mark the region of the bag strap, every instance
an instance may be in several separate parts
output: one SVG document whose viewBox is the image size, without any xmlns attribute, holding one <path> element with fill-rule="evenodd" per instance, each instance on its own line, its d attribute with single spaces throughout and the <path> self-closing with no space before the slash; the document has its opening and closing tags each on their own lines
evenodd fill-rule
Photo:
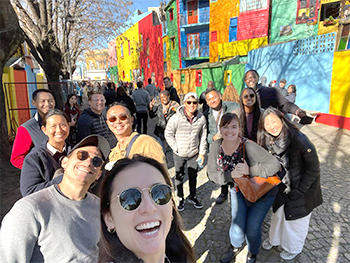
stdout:
<svg viewBox="0 0 350 263">
<path fill-rule="evenodd" d="M 125 157 L 128 157 L 132 146 L 133 144 L 140 135 L 141 134 L 136 134 L 130 141 L 127 147 Z"/>
</svg>

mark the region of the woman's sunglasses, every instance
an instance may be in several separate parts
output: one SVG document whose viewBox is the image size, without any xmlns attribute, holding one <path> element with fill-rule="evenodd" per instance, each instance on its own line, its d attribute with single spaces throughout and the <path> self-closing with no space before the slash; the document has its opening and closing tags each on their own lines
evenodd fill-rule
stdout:
<svg viewBox="0 0 350 263">
<path fill-rule="evenodd" d="M 244 95 L 243 97 L 244 99 L 248 99 L 248 97 L 253 98 L 255 97 L 255 94 L 250 94 L 248 95 Z"/>
<path fill-rule="evenodd" d="M 90 154 L 86 151 L 82 150 L 78 150 L 80 151 L 77 151 L 77 158 L 82 161 L 87 160 L 90 156 Z M 92 162 L 93 166 L 97 168 L 97 167 L 101 167 L 103 163 L 103 161 L 101 157 L 97 156 L 96 156 L 92 158 Z"/>
<path fill-rule="evenodd" d="M 137 188 L 130 188 L 125 190 L 111 200 L 111 202 L 117 198 L 119 199 L 119 203 L 123 209 L 129 212 L 134 211 L 139 208 L 142 201 L 142 192 L 147 189 L 151 198 L 155 204 L 160 206 L 165 205 L 171 200 L 172 194 L 172 189 L 169 185 L 165 184 L 157 184 L 153 186 L 154 187 L 141 189 Z"/>
<path fill-rule="evenodd" d="M 121 122 L 122 121 L 124 121 L 129 117 L 125 114 L 122 114 L 117 117 L 118 116 L 111 116 L 108 118 L 109 122 L 113 122 L 112 123 L 114 122 L 119 118 Z"/>
<path fill-rule="evenodd" d="M 187 101 L 185 102 L 189 105 L 192 104 L 197 105 L 198 103 L 198 101 Z"/>
</svg>

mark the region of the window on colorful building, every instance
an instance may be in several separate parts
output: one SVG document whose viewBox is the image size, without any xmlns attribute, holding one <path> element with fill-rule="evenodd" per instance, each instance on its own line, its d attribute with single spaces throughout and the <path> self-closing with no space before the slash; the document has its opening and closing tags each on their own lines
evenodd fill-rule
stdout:
<svg viewBox="0 0 350 263">
<path fill-rule="evenodd" d="M 121 44 L 121 58 L 123 58 L 123 44 Z"/>
<path fill-rule="evenodd" d="M 318 13 L 318 1 L 316 0 L 298 0 L 297 7 L 297 15 L 296 24 L 305 23 L 310 22 L 317 21 Z"/>
<path fill-rule="evenodd" d="M 229 42 L 233 42 L 237 40 L 237 17 L 232 17 L 234 18 L 230 18 L 229 36 Z"/>
<path fill-rule="evenodd" d="M 174 78 L 173 77 L 173 73 L 171 73 L 170 75 L 170 79 L 173 83 Z"/>
<path fill-rule="evenodd" d="M 197 70 L 196 73 L 196 86 L 202 86 L 202 70 Z"/>
<path fill-rule="evenodd" d="M 217 31 L 211 31 L 211 42 L 217 42 Z"/>
<path fill-rule="evenodd" d="M 129 56 L 131 55 L 131 49 L 130 44 L 130 40 L 128 40 L 128 44 Z"/>
<path fill-rule="evenodd" d="M 188 33 L 187 38 L 188 56 L 193 58 L 201 56 L 199 54 L 199 47 L 200 49 L 199 40 L 199 33 L 194 33 L 196 34 L 189 34 Z"/>
<path fill-rule="evenodd" d="M 170 9 L 169 10 L 169 19 L 171 22 L 174 18 L 173 12 L 173 8 L 172 8 Z"/>
<path fill-rule="evenodd" d="M 148 57 L 147 60 L 147 67 L 150 68 L 150 61 Z"/>
<path fill-rule="evenodd" d="M 140 34 L 140 52 L 144 51 L 143 50 L 143 36 L 141 32 Z"/>
<path fill-rule="evenodd" d="M 323 21 L 327 19 L 331 16 L 335 19 L 336 19 L 340 17 L 341 5 L 341 1 L 337 1 L 337 2 L 326 3 L 321 5 L 320 20 L 321 21 Z"/>
<path fill-rule="evenodd" d="M 239 2 L 240 12 L 244 12 L 258 9 L 267 8 L 267 4 L 268 0 L 240 0 Z"/>
<path fill-rule="evenodd" d="M 186 79 L 185 78 L 185 74 L 181 74 L 181 79 L 180 83 L 183 84 L 185 84 Z"/>
<path fill-rule="evenodd" d="M 347 25 L 344 25 L 342 30 L 340 38 L 338 47 L 338 51 L 345 50 L 350 50 L 350 24 L 345 24 Z"/>
<path fill-rule="evenodd" d="M 189 0 L 187 3 L 187 7 L 188 13 L 187 11 L 188 24 L 193 24 L 198 23 L 198 0 Z"/>
<path fill-rule="evenodd" d="M 210 0 L 210 3 L 214 3 L 218 1 L 216 0 Z"/>
<path fill-rule="evenodd" d="M 163 67 L 164 72 L 168 71 L 167 70 L 167 62 L 164 62 Z"/>
<path fill-rule="evenodd" d="M 171 49 L 174 50 L 175 50 L 175 36 L 171 36 L 173 37 L 170 37 L 171 43 Z"/>
<path fill-rule="evenodd" d="M 146 52 L 148 56 L 150 53 L 149 42 L 149 38 L 147 38 L 146 41 Z"/>
<path fill-rule="evenodd" d="M 167 54 L 167 44 L 165 40 L 163 43 L 163 58 L 166 59 L 167 57 L 166 52 Z"/>
</svg>

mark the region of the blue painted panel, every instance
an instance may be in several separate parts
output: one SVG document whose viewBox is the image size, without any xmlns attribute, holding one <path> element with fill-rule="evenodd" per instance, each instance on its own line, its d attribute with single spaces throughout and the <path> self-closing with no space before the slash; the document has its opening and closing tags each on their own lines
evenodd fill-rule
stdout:
<svg viewBox="0 0 350 263">
<path fill-rule="evenodd" d="M 283 78 L 287 79 L 287 86 L 291 84 L 296 85 L 297 91 L 296 104 L 303 109 L 318 111 L 324 113 L 329 113 L 330 94 L 332 73 L 332 69 L 334 53 L 331 46 L 334 46 L 335 38 L 327 35 L 326 37 L 321 37 L 322 43 L 319 42 L 320 45 L 326 45 L 317 48 L 318 52 L 314 52 L 310 47 L 311 53 L 305 50 L 296 52 L 295 47 L 300 48 L 300 42 L 296 41 L 285 43 L 279 45 L 253 50 L 248 53 L 248 64 L 246 64 L 246 71 L 252 68 L 257 70 L 260 76 L 267 76 L 267 84 L 272 80 L 279 80 Z M 311 43 L 316 40 L 313 38 L 305 39 L 306 43 Z"/>
<path fill-rule="evenodd" d="M 33 110 L 30 110 L 30 116 L 32 116 L 35 114 L 36 110 L 34 106 L 32 103 L 32 94 L 36 89 L 37 91 L 37 85 L 35 84 L 28 84 L 27 87 L 28 93 L 28 97 L 30 108 L 34 108 Z M 25 66 L 25 67 L 27 82 L 36 82 L 36 78 L 34 73 L 33 72 L 31 68 L 27 63 Z"/>
<path fill-rule="evenodd" d="M 198 8 L 199 10 L 199 23 L 209 22 L 210 20 L 210 13 L 209 0 L 199 0 Z"/>
<path fill-rule="evenodd" d="M 235 17 L 230 19 L 229 36 L 229 42 L 237 41 L 237 17 Z"/>
</svg>

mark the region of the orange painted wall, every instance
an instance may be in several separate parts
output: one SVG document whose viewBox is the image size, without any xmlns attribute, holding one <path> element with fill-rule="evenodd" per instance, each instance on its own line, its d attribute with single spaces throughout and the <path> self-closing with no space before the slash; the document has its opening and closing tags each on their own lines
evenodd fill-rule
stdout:
<svg viewBox="0 0 350 263">
<path fill-rule="evenodd" d="M 234 17 L 238 17 L 239 13 L 239 0 L 218 0 L 218 1 L 210 4 L 210 38 L 211 38 L 211 32 L 213 31 L 217 31 L 217 42 L 211 42 L 211 39 L 209 44 L 210 46 L 210 57 L 209 61 L 214 62 L 218 61 L 218 50 L 219 44 L 229 42 L 229 32 L 230 18 Z"/>
<path fill-rule="evenodd" d="M 18 125 L 22 124 L 29 119 L 30 119 L 30 115 L 29 108 L 30 108 L 29 103 L 28 93 L 27 86 L 26 84 L 16 84 L 15 91 L 16 89 L 16 94 L 17 108 L 20 109 L 22 108 L 27 110 L 18 110 Z M 27 82 L 26 71 L 22 70 L 14 70 L 14 81 L 17 82 Z"/>
</svg>

